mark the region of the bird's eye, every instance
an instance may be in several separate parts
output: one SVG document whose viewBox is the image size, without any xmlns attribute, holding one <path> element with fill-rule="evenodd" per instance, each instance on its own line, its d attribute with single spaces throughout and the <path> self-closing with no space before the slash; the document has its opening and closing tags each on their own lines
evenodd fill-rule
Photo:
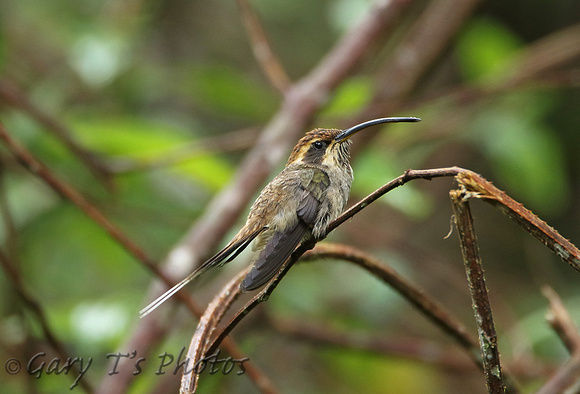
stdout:
<svg viewBox="0 0 580 394">
<path fill-rule="evenodd" d="M 314 148 L 319 150 L 323 148 L 325 144 L 321 141 L 315 141 L 313 144 Z"/>
</svg>

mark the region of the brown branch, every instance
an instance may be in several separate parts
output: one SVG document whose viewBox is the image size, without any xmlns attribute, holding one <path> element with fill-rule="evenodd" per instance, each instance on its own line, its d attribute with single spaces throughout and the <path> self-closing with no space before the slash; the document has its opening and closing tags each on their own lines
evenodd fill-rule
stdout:
<svg viewBox="0 0 580 394">
<path fill-rule="evenodd" d="M 564 344 L 569 353 L 573 355 L 580 352 L 580 333 L 577 328 L 559 296 L 550 286 L 544 286 L 541 291 L 550 303 L 550 308 L 546 315 L 546 320 L 557 334 Z"/>
<path fill-rule="evenodd" d="M 350 208 L 328 226 L 327 233 L 333 230 L 370 204 L 388 192 L 412 180 L 419 179 L 430 180 L 434 178 L 443 177 L 455 176 L 464 171 L 470 171 L 457 167 L 448 167 L 444 168 L 423 170 L 408 170 L 402 175 L 392 180 L 366 197 Z"/>
<path fill-rule="evenodd" d="M 13 139 L 1 123 L 0 126 L 0 138 L 11 152 L 25 168 L 35 175 L 39 177 L 58 194 L 72 202 L 101 227 L 116 241 L 124 247 L 126 251 L 135 257 L 148 268 L 159 275 L 163 275 L 157 268 L 153 259 L 149 258 L 143 250 L 132 241 L 115 225 L 101 212 L 93 205 L 79 192 L 70 185 L 59 179 L 50 169 L 37 159 L 22 145 L 17 140 Z M 168 285 L 172 283 L 168 278 L 167 280 Z"/>
<path fill-rule="evenodd" d="M 451 316 L 449 312 L 428 297 L 420 290 L 404 280 L 391 269 L 381 264 L 371 257 L 353 248 L 326 244 L 320 244 L 310 253 L 304 256 L 305 261 L 320 257 L 337 257 L 355 263 L 381 279 L 390 285 L 447 333 L 453 337 L 468 353 L 477 364 L 482 365 L 473 351 L 477 345 L 476 341 L 466 332 L 465 327 Z M 210 354 L 216 351 L 222 339 L 256 306 L 261 302 L 266 300 L 293 263 L 308 250 L 313 244 L 302 244 L 294 253 L 289 261 L 273 280 L 264 289 L 259 292 L 242 308 L 236 314 L 227 324 L 223 330 L 214 340 L 206 353 Z M 220 294 L 229 294 L 231 288 L 225 288 L 216 298 L 224 297 Z"/>
<path fill-rule="evenodd" d="M 293 264 L 308 250 L 314 246 L 314 242 L 302 243 L 293 253 L 289 259 L 285 262 L 280 270 L 272 280 L 261 290 L 254 295 L 243 307 L 239 309 L 207 348 L 206 354 L 213 354 L 218 348 L 222 342 L 239 322 L 260 303 L 267 300 L 278 284 L 287 273 Z M 241 293 L 239 286 L 235 292 Z"/>
<path fill-rule="evenodd" d="M 248 0 L 236 0 L 240 10 L 243 22 L 251 42 L 254 55 L 270 82 L 279 92 L 283 94 L 288 90 L 291 85 L 291 81 L 279 60 L 272 49 L 264 29 Z"/>
<path fill-rule="evenodd" d="M 169 287 L 175 284 L 169 277 L 160 270 L 152 259 L 136 244 L 130 239 L 100 211 L 80 194 L 77 190 L 60 179 L 50 171 L 51 170 L 33 156 L 27 149 L 11 137 L 0 123 L 0 138 L 11 152 L 29 171 L 43 179 L 51 188 L 74 204 L 101 227 L 128 252 Z M 179 292 L 176 296 L 186 305 L 193 315 L 201 316 L 203 312 L 200 306 L 186 292 Z M 243 357 L 233 341 L 227 341 L 225 345 L 229 352 L 238 357 Z M 248 363 L 245 368 L 249 371 L 248 376 L 253 377 L 262 375 L 256 367 Z M 262 376 L 259 380 L 266 380 Z"/>
<path fill-rule="evenodd" d="M 158 276 L 165 277 L 165 281 L 169 285 L 173 283 L 157 268 L 155 261 L 148 256 L 142 249 L 131 240 L 115 225 L 96 207 L 92 204 L 79 192 L 70 185 L 57 177 L 49 168 L 36 158 L 21 144 L 11 136 L 1 123 L 0 125 L 0 138 L 16 159 L 29 171 L 40 178 L 57 193 L 74 204 L 101 227 L 130 254 Z"/>
<path fill-rule="evenodd" d="M 475 363 L 481 367 L 481 362 L 477 354 L 477 340 L 470 335 L 463 324 L 441 305 L 430 297 L 422 290 L 400 276 L 395 270 L 366 253 L 351 246 L 327 243 L 317 244 L 314 249 L 308 252 L 302 257 L 301 261 L 311 261 L 326 258 L 339 259 L 353 263 L 369 272 L 387 284 L 414 306 L 424 315 L 453 339 L 465 350 Z"/>
<path fill-rule="evenodd" d="M 13 82 L 5 78 L 0 79 L 0 99 L 12 107 L 20 109 L 25 112 L 58 138 L 89 170 L 97 180 L 101 182 L 109 189 L 112 187 L 109 170 L 107 166 L 95 152 L 90 151 L 79 144 L 73 137 L 73 133 L 62 123 L 58 120 L 47 114 L 37 107 L 27 98 L 25 93 Z"/>
<path fill-rule="evenodd" d="M 489 393 L 505 393 L 505 387 L 503 382 L 497 338 L 489 298 L 473 224 L 470 208 L 463 191 L 451 190 L 450 194 L 452 201 L 455 221 L 459 235 L 462 253 L 472 301 L 472 305 L 476 321 L 487 388 Z"/>
<path fill-rule="evenodd" d="M 408 96 L 414 88 L 423 74 L 427 71 L 450 44 L 458 32 L 482 1 L 478 0 L 442 0 L 430 2 L 427 6 L 415 20 L 413 24 L 397 46 L 392 56 L 385 62 L 379 78 L 381 82 L 373 101 L 389 101 L 393 104 L 399 102 L 400 98 Z"/>
<path fill-rule="evenodd" d="M 514 56 L 510 69 L 514 71 L 497 81 L 491 81 L 483 85 L 465 85 L 452 87 L 445 90 L 427 94 L 414 100 L 411 107 L 418 107 L 431 104 L 435 101 L 444 101 L 450 105 L 465 105 L 488 97 L 492 95 L 505 93 L 518 88 L 523 88 L 533 84 L 541 87 L 552 85 L 556 87 L 571 86 L 577 86 L 579 82 L 577 78 L 578 70 L 572 70 L 567 72 L 563 70 L 553 71 L 558 67 L 562 67 L 580 57 L 580 24 L 562 29 L 527 46 Z M 377 106 L 384 106 L 386 102 L 378 102 Z"/>
<path fill-rule="evenodd" d="M 465 327 L 444 308 L 435 301 L 424 294 L 424 292 L 402 278 L 391 268 L 381 263 L 368 254 L 354 248 L 343 245 L 338 245 L 323 243 L 316 246 L 312 251 L 305 252 L 311 247 L 310 243 L 301 245 L 272 282 L 271 282 L 240 309 L 215 338 L 202 357 L 216 352 L 220 343 L 247 314 L 261 302 L 267 300 L 274 289 L 293 264 L 303 254 L 301 261 L 309 261 L 327 257 L 340 259 L 354 263 L 385 282 L 416 307 L 424 315 L 456 341 L 479 368 L 483 370 L 483 365 L 477 353 L 477 341 L 467 333 Z M 235 298 L 240 293 L 239 288 L 226 286 L 214 300 L 212 304 L 216 303 L 227 295 L 235 292 Z M 518 389 L 510 380 L 508 392 L 513 393 L 519 393 Z M 246 269 L 239 275 L 243 278 L 248 270 Z M 206 331 L 206 323 L 199 326 Z M 221 306 L 229 309 L 231 304 Z"/>
<path fill-rule="evenodd" d="M 539 240 L 577 271 L 580 272 L 580 251 L 573 244 L 563 237 L 554 229 L 535 215 L 521 204 L 517 202 L 479 175 L 470 171 L 464 171 L 457 176 L 457 180 L 469 193 L 468 197 L 482 199 L 490 204 L 506 215 L 520 226 Z"/>
<path fill-rule="evenodd" d="M 562 29 L 530 44 L 523 50 L 515 56 L 514 62 L 514 66 L 509 68 L 513 72 L 507 75 L 506 80 L 497 84 L 505 84 L 518 85 L 524 80 L 545 74 L 557 67 L 565 65 L 580 57 L 580 24 L 576 24 Z"/>
</svg>

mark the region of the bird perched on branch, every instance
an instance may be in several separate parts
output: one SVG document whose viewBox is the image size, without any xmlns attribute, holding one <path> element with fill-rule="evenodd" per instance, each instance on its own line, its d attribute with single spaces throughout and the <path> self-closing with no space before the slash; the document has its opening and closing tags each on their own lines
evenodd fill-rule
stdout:
<svg viewBox="0 0 580 394">
<path fill-rule="evenodd" d="M 317 128 L 307 133 L 294 148 L 285 167 L 262 191 L 252 206 L 246 224 L 230 242 L 222 250 L 205 262 L 188 276 L 141 311 L 139 316 L 144 317 L 181 289 L 188 283 L 211 268 L 221 266 L 231 261 L 253 242 L 253 266 L 241 284 L 242 291 L 249 291 L 259 288 L 273 278 L 298 245 L 303 241 L 313 238 L 318 239 L 325 235 L 328 224 L 341 214 L 346 204 L 353 179 L 353 173 L 350 164 L 350 137 L 365 128 L 382 123 L 407 122 L 415 122 L 421 119 L 413 117 L 390 117 L 368 121 L 345 130 Z"/>
</svg>

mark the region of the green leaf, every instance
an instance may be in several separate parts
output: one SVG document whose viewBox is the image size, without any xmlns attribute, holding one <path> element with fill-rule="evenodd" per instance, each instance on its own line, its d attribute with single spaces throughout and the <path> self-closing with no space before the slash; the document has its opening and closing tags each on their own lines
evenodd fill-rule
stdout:
<svg viewBox="0 0 580 394">
<path fill-rule="evenodd" d="M 228 118 L 240 117 L 255 121 L 264 121 L 274 112 L 280 99 L 273 95 L 273 91 L 266 89 L 251 79 L 241 71 L 220 65 L 213 65 L 200 67 L 193 70 L 188 70 L 183 79 L 185 83 L 181 88 L 182 92 L 193 97 L 197 104 L 219 114 L 223 117 Z"/>
<path fill-rule="evenodd" d="M 353 192 L 360 195 L 367 195 L 398 176 L 403 172 L 398 164 L 377 146 L 367 150 L 366 152 L 357 159 L 353 166 L 355 175 L 355 180 L 353 184 Z M 393 190 L 379 200 L 409 216 L 415 218 L 422 218 L 429 214 L 432 210 L 432 202 L 427 196 L 411 184 L 407 184 L 394 190 Z"/>
<path fill-rule="evenodd" d="M 522 45 L 522 40 L 518 37 L 504 25 L 497 21 L 489 18 L 480 18 L 472 21 L 458 39 L 456 47 L 456 54 L 461 71 L 465 78 L 472 80 L 478 80 L 483 78 L 494 77 L 503 74 L 510 64 L 511 57 Z"/>
<path fill-rule="evenodd" d="M 338 381 L 337 384 L 343 388 L 349 388 L 354 392 L 358 392 L 363 387 L 365 393 L 383 393 L 387 392 L 406 393 L 438 393 L 446 391 L 438 383 L 437 372 L 425 364 L 403 360 L 402 358 L 390 359 L 379 355 L 336 348 L 322 350 L 319 356 L 328 367 L 330 375 L 334 375 L 333 381 Z M 422 376 L 418 380 L 417 376 Z"/>
<path fill-rule="evenodd" d="M 511 196 L 518 196 L 529 208 L 538 209 L 547 214 L 554 214 L 562 210 L 569 192 L 567 183 L 563 149 L 556 134 L 541 118 L 550 105 L 542 95 L 521 93 L 505 98 L 479 116 L 472 126 L 471 137 L 488 157 L 493 169 L 509 187 Z"/>
<path fill-rule="evenodd" d="M 92 119 L 74 122 L 74 127 L 83 143 L 92 149 L 110 155 L 120 156 L 134 160 L 148 162 L 171 154 L 172 150 L 193 142 L 192 136 L 184 131 L 165 125 L 134 118 L 119 118 L 115 119 L 97 120 Z M 172 167 L 171 171 L 181 176 L 192 177 L 209 189 L 215 191 L 221 188 L 230 178 L 232 174 L 232 168 L 228 162 L 216 155 L 206 154 L 195 154 L 189 159 Z"/>
<path fill-rule="evenodd" d="M 365 106 L 369 101 L 372 95 L 372 87 L 369 80 L 366 78 L 358 77 L 360 78 L 352 78 L 340 85 L 330 102 L 324 110 L 322 114 L 324 116 L 338 116 L 343 117 L 357 112 Z"/>
</svg>

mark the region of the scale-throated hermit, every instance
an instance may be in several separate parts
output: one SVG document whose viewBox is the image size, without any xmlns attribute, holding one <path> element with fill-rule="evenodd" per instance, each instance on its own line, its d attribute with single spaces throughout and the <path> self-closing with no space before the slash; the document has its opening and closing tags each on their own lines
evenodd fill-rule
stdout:
<svg viewBox="0 0 580 394">
<path fill-rule="evenodd" d="M 218 267 L 231 261 L 236 257 L 252 242 L 254 254 L 252 259 L 253 267 L 240 285 L 243 291 L 250 291 L 262 286 L 275 276 L 283 264 L 302 241 L 312 238 L 316 239 L 325 235 L 328 224 L 341 214 L 346 204 L 353 179 L 353 173 L 350 164 L 350 137 L 365 128 L 382 123 L 415 122 L 421 119 L 413 117 L 388 117 L 368 121 L 345 130 L 317 128 L 307 133 L 294 148 L 285 167 L 262 191 L 252 206 L 246 223 L 233 239 L 222 250 L 205 262 L 185 278 L 141 311 L 139 316 L 144 317 L 181 289 L 188 283 L 212 267 Z"/>
</svg>

